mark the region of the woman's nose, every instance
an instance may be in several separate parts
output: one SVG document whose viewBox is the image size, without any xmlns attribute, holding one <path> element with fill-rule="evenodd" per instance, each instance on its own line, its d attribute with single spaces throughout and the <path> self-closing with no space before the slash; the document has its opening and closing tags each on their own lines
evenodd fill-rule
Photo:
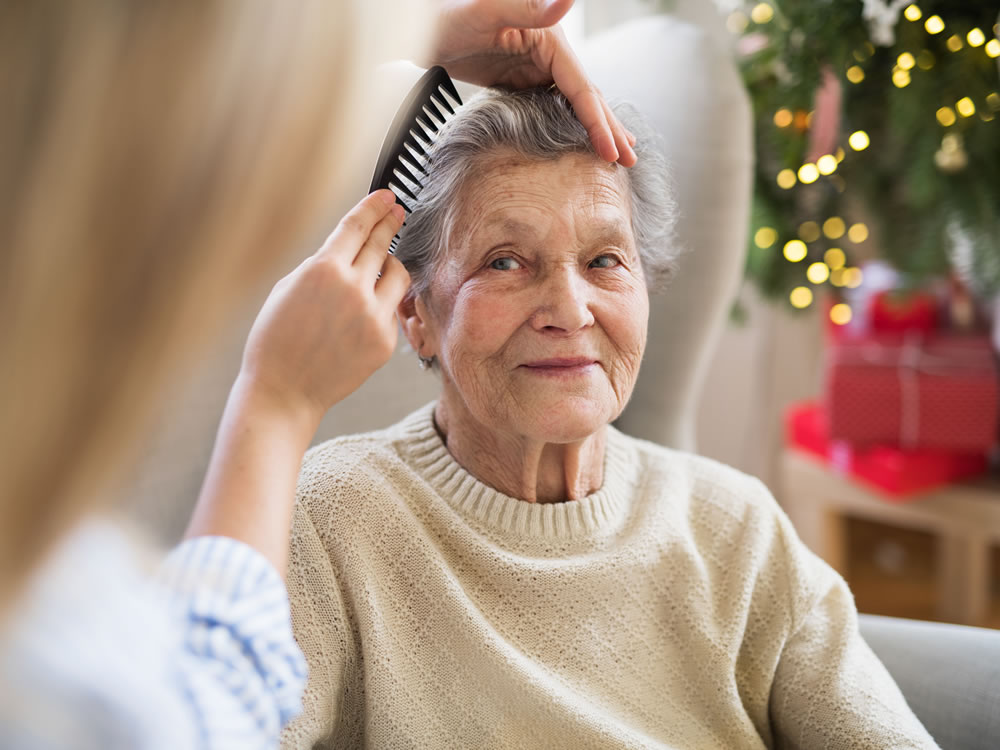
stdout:
<svg viewBox="0 0 1000 750">
<path fill-rule="evenodd" d="M 575 269 L 562 267 L 549 273 L 536 288 L 538 296 L 535 311 L 532 317 L 532 324 L 538 330 L 547 330 L 571 333 L 594 324 L 594 318 L 591 308 L 591 297 L 589 285 Z"/>
</svg>

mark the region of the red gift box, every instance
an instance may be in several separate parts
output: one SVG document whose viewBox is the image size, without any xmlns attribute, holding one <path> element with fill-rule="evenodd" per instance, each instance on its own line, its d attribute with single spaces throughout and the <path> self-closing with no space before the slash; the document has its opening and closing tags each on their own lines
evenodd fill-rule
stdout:
<svg viewBox="0 0 1000 750">
<path fill-rule="evenodd" d="M 892 502 L 902 502 L 915 494 L 985 473 L 988 469 L 988 457 L 981 453 L 967 454 L 925 450 L 905 450 L 892 445 L 876 445 L 860 448 L 843 441 L 830 440 L 827 416 L 820 403 L 804 402 L 790 407 L 785 414 L 786 438 L 790 443 L 827 460 L 833 468 L 879 490 L 886 499 Z"/>
<path fill-rule="evenodd" d="M 835 342 L 828 349 L 825 392 L 831 438 L 856 444 L 891 443 L 910 449 L 923 448 L 965 453 L 988 453 L 997 438 L 1000 401 L 1000 375 L 989 339 L 985 337 L 941 334 L 926 337 L 917 334 L 897 335 L 880 334 Z"/>
</svg>

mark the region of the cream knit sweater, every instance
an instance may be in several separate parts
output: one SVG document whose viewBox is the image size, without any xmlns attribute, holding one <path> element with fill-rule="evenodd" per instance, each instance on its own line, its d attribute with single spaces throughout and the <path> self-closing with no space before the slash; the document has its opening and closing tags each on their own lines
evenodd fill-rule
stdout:
<svg viewBox="0 0 1000 750">
<path fill-rule="evenodd" d="M 452 459 L 434 427 L 430 404 L 388 430 L 329 441 L 308 452 L 300 478 L 288 582 L 295 632 L 311 668 L 304 713 L 287 728 L 282 739 L 286 748 L 764 748 L 936 748 L 893 682 L 859 635 L 852 597 L 841 578 L 805 548 L 762 483 L 714 462 L 629 438 L 609 427 L 603 487 L 583 500 L 536 505 L 505 496 L 478 481 Z"/>
</svg>

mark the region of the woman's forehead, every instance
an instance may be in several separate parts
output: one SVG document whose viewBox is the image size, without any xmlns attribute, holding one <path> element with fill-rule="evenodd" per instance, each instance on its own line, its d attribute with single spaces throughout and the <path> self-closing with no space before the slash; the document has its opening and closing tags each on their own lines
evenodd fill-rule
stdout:
<svg viewBox="0 0 1000 750">
<path fill-rule="evenodd" d="M 467 235 L 485 232 L 529 236 L 543 232 L 552 221 L 565 220 L 603 232 L 614 230 L 630 232 L 631 204 L 627 179 L 617 167 L 591 156 L 574 154 L 550 161 L 495 161 L 486 163 L 465 186 L 464 196 L 456 206 L 455 229 Z"/>
</svg>

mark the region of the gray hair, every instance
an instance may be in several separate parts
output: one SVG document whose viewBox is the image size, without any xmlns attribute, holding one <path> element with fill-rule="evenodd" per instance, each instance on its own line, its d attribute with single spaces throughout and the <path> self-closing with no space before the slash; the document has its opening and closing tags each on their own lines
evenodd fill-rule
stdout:
<svg viewBox="0 0 1000 750">
<path fill-rule="evenodd" d="M 596 154 L 587 131 L 575 115 L 569 102 L 555 87 L 509 91 L 490 88 L 471 100 L 446 124 L 428 150 L 428 173 L 414 203 L 404 197 L 412 210 L 395 253 L 411 275 L 411 296 L 419 296 L 428 289 L 441 254 L 447 243 L 449 228 L 458 210 L 464 185 L 490 157 L 509 152 L 528 161 L 551 161 L 570 154 Z M 660 289 L 674 273 L 679 250 L 672 234 L 678 211 L 669 182 L 666 160 L 657 146 L 657 136 L 632 106 L 618 102 L 611 107 L 619 119 L 636 137 L 637 164 L 625 170 L 631 194 L 632 227 L 648 290 Z"/>
</svg>

